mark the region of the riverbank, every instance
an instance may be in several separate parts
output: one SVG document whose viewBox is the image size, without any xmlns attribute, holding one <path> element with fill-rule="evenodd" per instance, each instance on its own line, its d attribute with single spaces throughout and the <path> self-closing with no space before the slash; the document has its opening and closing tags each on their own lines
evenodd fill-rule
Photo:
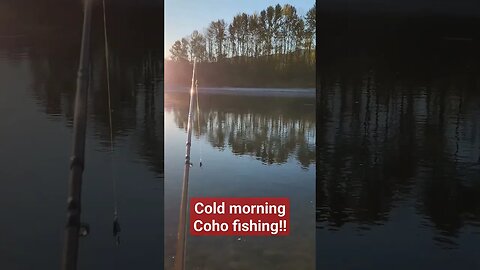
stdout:
<svg viewBox="0 0 480 270">
<path fill-rule="evenodd" d="M 202 87 L 217 87 L 256 88 L 315 88 L 315 66 L 310 66 L 303 63 L 291 64 L 286 68 L 282 68 L 277 64 L 268 61 L 252 63 L 247 61 L 239 63 L 234 62 L 212 63 L 199 63 L 196 70 L 199 83 Z M 180 86 L 189 87 L 191 83 L 192 65 L 188 62 L 176 62 L 165 59 L 165 85 Z"/>
</svg>

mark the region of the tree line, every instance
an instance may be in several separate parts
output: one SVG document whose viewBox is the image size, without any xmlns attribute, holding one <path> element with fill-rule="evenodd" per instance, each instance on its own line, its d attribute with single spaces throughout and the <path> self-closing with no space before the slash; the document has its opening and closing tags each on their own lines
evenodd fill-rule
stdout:
<svg viewBox="0 0 480 270">
<path fill-rule="evenodd" d="M 239 13 L 228 23 L 221 19 L 211 22 L 202 34 L 197 29 L 189 36 L 176 41 L 170 49 L 171 59 L 175 62 L 191 62 L 194 58 L 198 62 L 214 63 L 219 62 L 242 63 L 253 63 L 261 59 L 271 62 L 275 62 L 285 69 L 291 62 L 302 63 L 311 66 L 315 66 L 315 59 L 316 11 L 316 4 L 303 16 L 299 15 L 295 7 L 286 3 L 284 6 L 278 5 L 268 7 L 262 11 L 251 14 Z"/>
</svg>

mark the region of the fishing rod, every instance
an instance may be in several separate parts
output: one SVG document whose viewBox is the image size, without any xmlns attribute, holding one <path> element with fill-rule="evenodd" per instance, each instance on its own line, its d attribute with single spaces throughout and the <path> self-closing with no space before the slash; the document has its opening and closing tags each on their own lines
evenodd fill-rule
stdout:
<svg viewBox="0 0 480 270">
<path fill-rule="evenodd" d="M 196 92 L 197 84 L 195 77 L 196 59 L 194 59 L 193 64 L 192 79 L 190 93 L 189 110 L 188 114 L 186 152 L 185 159 L 183 180 L 182 189 L 182 195 L 181 199 L 178 232 L 177 247 L 175 259 L 175 270 L 185 270 L 186 241 L 186 221 L 187 217 L 188 197 L 188 190 L 189 172 L 191 164 L 190 157 L 191 142 L 192 132 L 192 127 L 193 121 L 192 116 L 194 100 L 194 96 Z"/>
<path fill-rule="evenodd" d="M 73 147 L 70 166 L 69 186 L 67 206 L 67 219 L 65 231 L 65 239 L 62 262 L 62 270 L 75 270 L 77 265 L 79 242 L 79 237 L 87 235 L 89 230 L 88 225 L 82 224 L 80 219 L 81 209 L 81 195 L 82 179 L 84 167 L 85 142 L 87 118 L 87 105 L 89 81 L 90 38 L 92 10 L 92 0 L 84 0 L 84 13 L 80 57 L 77 78 L 74 116 L 73 127 Z"/>
</svg>

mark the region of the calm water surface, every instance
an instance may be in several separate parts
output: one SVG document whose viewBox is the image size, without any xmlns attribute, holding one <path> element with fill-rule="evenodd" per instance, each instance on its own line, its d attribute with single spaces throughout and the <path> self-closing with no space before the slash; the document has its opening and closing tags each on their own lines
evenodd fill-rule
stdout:
<svg viewBox="0 0 480 270">
<path fill-rule="evenodd" d="M 187 237 L 187 269 L 313 269 L 315 244 L 314 238 L 315 132 L 315 90 L 274 89 L 199 89 L 200 125 L 195 120 L 191 154 L 194 165 L 190 172 L 189 193 L 190 197 L 247 197 L 282 196 L 289 197 L 291 201 L 291 236 L 285 237 Z M 172 269 L 175 251 L 185 147 L 188 106 L 188 92 L 179 90 L 171 91 L 166 90 L 165 97 L 165 213 L 166 269 Z M 201 156 L 203 167 L 197 165 Z"/>
<path fill-rule="evenodd" d="M 478 58 L 478 42 L 450 42 L 438 37 L 412 44 L 407 37 L 402 37 L 399 44 L 378 38 L 385 34 L 374 32 L 368 42 L 373 44 L 350 47 L 332 42 L 323 55 L 328 54 L 320 71 L 317 119 L 317 219 L 317 269 L 480 269 L 480 87 Z M 356 32 L 352 30 L 352 37 L 356 33 L 370 38 L 368 31 Z M 387 43 L 384 48 L 380 46 L 381 41 Z"/>
<path fill-rule="evenodd" d="M 0 269 L 59 269 L 63 242 L 63 231 L 66 218 L 67 183 L 72 142 L 72 121 L 76 71 L 78 63 L 81 9 L 67 7 L 60 13 L 49 14 L 40 7 L 33 8 L 38 16 L 46 15 L 40 24 L 27 15 L 29 9 L 22 9 L 15 26 L 0 34 Z M 89 113 L 86 146 L 86 165 L 83 190 L 82 219 L 90 225 L 91 231 L 88 237 L 81 239 L 79 254 L 79 269 L 162 269 L 163 265 L 163 96 L 160 65 L 163 52 L 147 47 L 126 29 L 121 36 L 111 35 L 113 128 L 115 147 L 113 158 L 109 153 L 109 136 L 105 82 L 104 56 L 101 32 L 93 35 L 92 68 L 93 79 L 89 97 Z M 121 230 L 120 246 L 116 247 L 112 232 L 114 200 L 112 182 L 112 176 L 117 182 L 117 199 Z M 62 23 L 53 22 L 55 14 L 72 18 Z M 117 42 L 119 38 L 131 40 L 131 47 Z"/>
</svg>

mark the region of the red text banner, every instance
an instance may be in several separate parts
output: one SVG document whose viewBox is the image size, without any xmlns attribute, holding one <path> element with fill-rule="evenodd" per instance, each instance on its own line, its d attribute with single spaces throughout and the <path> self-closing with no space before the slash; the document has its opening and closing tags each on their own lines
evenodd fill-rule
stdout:
<svg viewBox="0 0 480 270">
<path fill-rule="evenodd" d="M 275 197 L 257 198 L 247 197 L 249 198 L 191 198 L 189 207 L 190 217 L 190 234 L 196 236 L 284 236 L 289 235 L 290 229 L 290 203 L 288 198 L 279 198 Z"/>
</svg>

